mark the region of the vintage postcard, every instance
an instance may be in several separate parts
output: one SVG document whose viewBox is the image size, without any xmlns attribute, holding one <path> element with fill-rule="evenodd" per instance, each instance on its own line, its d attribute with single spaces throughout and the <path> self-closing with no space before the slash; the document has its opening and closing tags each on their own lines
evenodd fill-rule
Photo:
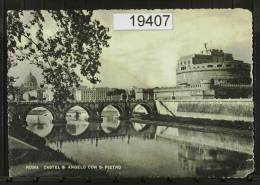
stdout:
<svg viewBox="0 0 260 185">
<path fill-rule="evenodd" d="M 182 10 L 178 9 L 150 10 L 141 9 L 139 10 L 76 10 L 8 11 L 7 16 L 8 60 L 8 82 L 9 174 L 13 177 L 31 176 L 116 177 L 124 178 L 145 177 L 172 177 L 243 178 L 254 171 L 253 106 L 252 16 L 250 11 L 239 9 L 202 9 Z"/>
</svg>

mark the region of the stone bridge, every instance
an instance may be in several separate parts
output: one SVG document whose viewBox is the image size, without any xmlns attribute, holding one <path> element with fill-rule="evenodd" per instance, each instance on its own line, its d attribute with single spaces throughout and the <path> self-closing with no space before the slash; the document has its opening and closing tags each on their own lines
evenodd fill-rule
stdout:
<svg viewBox="0 0 260 185">
<path fill-rule="evenodd" d="M 130 137 L 135 136 L 147 138 L 153 138 L 156 130 L 156 126 L 148 125 L 140 131 L 135 130 L 131 124 L 128 118 L 134 117 L 134 111 L 137 105 L 143 106 L 149 115 L 153 115 L 157 114 L 157 110 L 156 105 L 154 101 L 122 101 L 114 102 L 74 102 L 68 103 L 62 106 L 56 106 L 51 102 L 9 102 L 8 105 L 8 121 L 10 125 L 9 130 L 9 134 L 13 136 L 22 136 L 21 132 L 28 126 L 26 119 L 31 110 L 41 107 L 46 109 L 52 114 L 53 120 L 52 119 L 53 127 L 50 133 L 44 137 L 50 141 L 76 141 L 80 139 L 87 139 L 94 140 L 96 143 L 98 139 L 113 138 L 122 138 L 126 137 L 130 140 Z M 69 110 L 76 106 L 82 107 L 88 113 L 89 117 L 89 126 L 83 132 L 78 135 L 74 135 L 70 134 L 67 130 L 67 124 L 66 115 Z M 120 123 L 119 127 L 109 133 L 107 133 L 103 130 L 101 126 L 102 121 L 101 112 L 108 106 L 113 106 L 119 112 L 120 116 Z M 27 138 L 31 136 L 25 134 Z"/>
<path fill-rule="evenodd" d="M 27 125 L 26 118 L 29 112 L 35 108 L 40 107 L 47 109 L 52 114 L 53 120 L 53 125 L 62 125 L 66 124 L 66 115 L 68 111 L 72 108 L 76 106 L 82 107 L 87 112 L 89 116 L 89 120 L 102 120 L 101 115 L 104 108 L 110 105 L 117 109 L 120 114 L 120 120 L 126 120 L 133 117 L 135 106 L 140 105 L 145 108 L 149 115 L 154 115 L 158 113 L 157 111 L 156 104 L 152 99 L 148 101 L 117 101 L 95 102 L 71 102 L 60 106 L 56 106 L 51 102 L 9 102 L 8 107 L 9 123 L 12 124 Z"/>
</svg>

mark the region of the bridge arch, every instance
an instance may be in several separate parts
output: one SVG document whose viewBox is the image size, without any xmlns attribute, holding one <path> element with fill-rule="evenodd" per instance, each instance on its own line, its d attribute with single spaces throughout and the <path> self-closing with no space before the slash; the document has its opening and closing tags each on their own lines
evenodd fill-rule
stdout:
<svg viewBox="0 0 260 185">
<path fill-rule="evenodd" d="M 54 114 L 48 108 L 41 106 L 36 106 L 27 110 L 26 109 L 26 114 L 25 118 L 26 128 L 27 129 L 36 134 L 40 136 L 40 137 L 44 137 L 48 136 L 51 132 L 53 128 L 53 126 Z"/>
<path fill-rule="evenodd" d="M 125 115 L 124 114 L 124 109 L 121 105 L 112 103 L 111 104 L 107 103 L 109 104 L 105 104 L 101 107 L 100 114 L 101 116 L 102 114 L 102 113 L 104 110 L 105 109 L 109 107 L 112 107 L 116 109 L 119 114 L 119 116 Z"/>
<path fill-rule="evenodd" d="M 34 109 L 39 108 L 43 108 L 50 112 L 53 118 L 54 121 L 57 117 L 57 115 L 54 109 L 46 105 L 28 105 L 30 106 L 25 106 L 24 105 L 23 110 L 21 114 L 21 115 L 23 119 L 26 119 L 27 116 L 30 112 L 31 111 Z"/>
<path fill-rule="evenodd" d="M 132 116 L 133 114 L 138 112 L 138 109 L 144 113 L 147 114 L 151 114 L 153 113 L 153 109 L 149 104 L 143 103 L 137 103 L 132 107 L 131 114 L 132 112 Z"/>
<path fill-rule="evenodd" d="M 65 113 L 66 119 L 66 130 L 70 136 L 71 135 L 74 136 L 78 136 L 85 132 L 88 129 L 89 125 L 89 121 L 88 121 L 91 115 L 90 111 L 88 108 L 80 106 L 81 105 L 74 105 L 69 108 L 68 108 Z"/>
<path fill-rule="evenodd" d="M 150 105 L 146 103 L 140 103 L 142 102 L 138 103 L 137 103 L 133 105 L 131 112 L 131 116 L 133 117 L 137 117 L 141 116 L 150 115 L 154 113 L 153 109 Z M 131 126 L 135 132 L 142 132 L 150 128 L 150 125 L 148 124 L 136 121 L 131 121 Z"/>
<path fill-rule="evenodd" d="M 101 128 L 106 134 L 111 134 L 111 133 L 116 131 L 120 126 L 120 116 L 122 116 L 123 112 L 121 111 L 124 111 L 120 109 L 120 108 L 113 105 L 109 104 L 102 109 L 101 114 L 100 114 L 102 119 Z"/>
<path fill-rule="evenodd" d="M 65 109 L 64 113 L 65 112 L 66 115 L 68 112 L 68 111 L 75 107 L 79 107 L 83 109 L 87 112 L 88 116 L 91 117 L 93 113 L 91 109 L 87 106 L 83 106 L 79 104 L 73 104 L 71 105 Z"/>
</svg>

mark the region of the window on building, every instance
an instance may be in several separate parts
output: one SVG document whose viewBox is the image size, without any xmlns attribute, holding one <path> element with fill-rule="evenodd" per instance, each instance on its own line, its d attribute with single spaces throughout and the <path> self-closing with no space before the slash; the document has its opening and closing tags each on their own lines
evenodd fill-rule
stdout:
<svg viewBox="0 0 260 185">
<path fill-rule="evenodd" d="M 217 67 L 222 67 L 222 64 L 218 64 Z"/>
<path fill-rule="evenodd" d="M 207 65 L 208 68 L 212 68 L 214 66 L 212 65 Z"/>
</svg>

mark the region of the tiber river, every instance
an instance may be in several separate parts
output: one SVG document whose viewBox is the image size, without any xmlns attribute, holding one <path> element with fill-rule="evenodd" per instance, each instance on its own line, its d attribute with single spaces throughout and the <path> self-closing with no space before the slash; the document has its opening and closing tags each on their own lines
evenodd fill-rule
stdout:
<svg viewBox="0 0 260 185">
<path fill-rule="evenodd" d="M 50 147 L 63 153 L 68 157 L 83 165 L 114 165 L 121 168 L 116 170 L 107 170 L 107 174 L 129 177 L 138 177 L 142 176 L 155 177 L 195 177 L 199 176 L 206 177 L 243 177 L 253 171 L 253 142 L 251 134 L 245 134 L 240 131 L 230 133 L 223 128 L 212 129 L 208 133 L 204 130 L 198 129 L 181 128 L 177 127 L 155 126 L 154 137 L 146 137 L 144 133 L 145 124 L 119 121 L 119 113 L 114 107 L 109 106 L 102 111 L 103 122 L 100 129 L 107 134 L 111 133 L 118 128 L 122 124 L 128 124 L 138 133 L 130 136 L 101 139 L 97 143 L 90 139 L 83 139 L 71 141 L 62 140 L 62 145 L 58 144 L 60 142 L 47 142 Z M 53 129 L 51 113 L 42 108 L 36 108 L 30 112 L 27 117 L 28 129 L 42 137 L 46 137 Z M 69 134 L 73 136 L 80 135 L 91 126 L 88 120 L 88 113 L 82 108 L 77 106 L 70 109 L 66 116 L 67 120 L 67 125 L 66 129 Z M 135 109 L 137 114 L 147 114 L 146 110 L 141 106 Z"/>
</svg>

